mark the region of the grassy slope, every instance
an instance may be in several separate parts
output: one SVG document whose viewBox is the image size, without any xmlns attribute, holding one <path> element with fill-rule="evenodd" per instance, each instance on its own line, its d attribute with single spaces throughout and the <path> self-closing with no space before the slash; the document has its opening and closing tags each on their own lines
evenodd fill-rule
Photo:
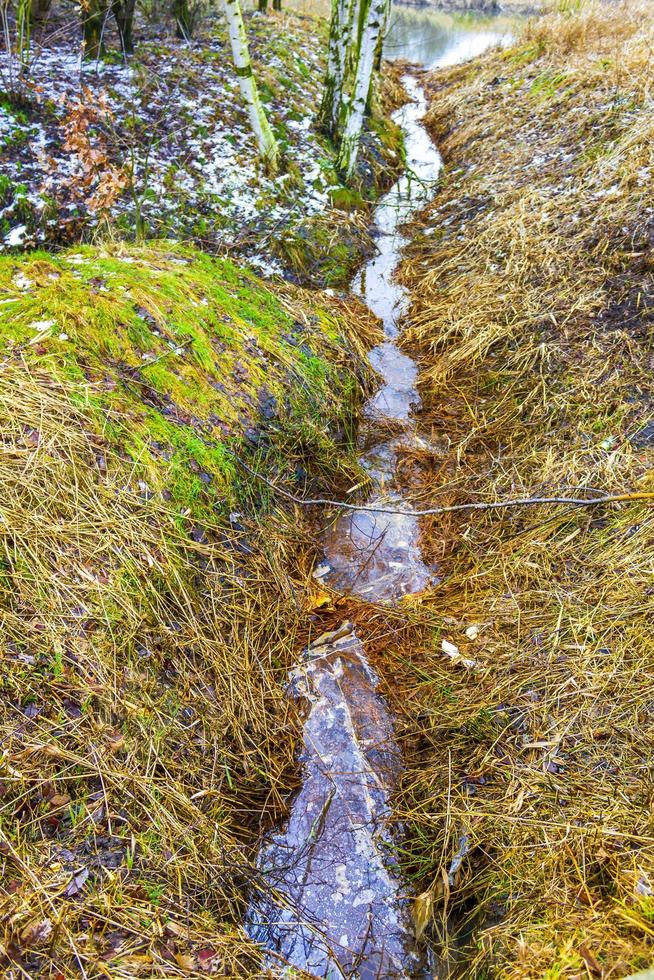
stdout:
<svg viewBox="0 0 654 980">
<path fill-rule="evenodd" d="M 240 976 L 256 975 L 257 966 L 238 927 L 256 827 L 252 814 L 275 814 L 290 778 L 293 727 L 283 690 L 287 667 L 302 641 L 303 613 L 288 575 L 289 558 L 304 538 L 300 519 L 288 516 L 237 468 L 229 451 L 246 456 L 288 484 L 335 472 L 352 477 L 346 434 L 366 376 L 357 352 L 372 330 L 354 310 L 326 309 L 299 291 L 271 289 L 229 263 L 164 243 L 139 249 L 119 246 L 0 259 L 1 437 L 0 457 L 2 669 L 0 791 L 0 858 L 2 877 L 0 956 L 8 976 L 189 976 L 216 969 Z"/>
<path fill-rule="evenodd" d="M 654 521 L 650 505 L 636 503 L 592 510 L 546 509 L 433 521 L 424 535 L 447 577 L 428 607 L 443 620 L 441 633 L 426 633 L 409 669 L 398 659 L 405 686 L 399 685 L 413 751 L 401 801 L 410 827 L 406 861 L 420 887 L 434 936 L 472 922 L 476 928 L 468 976 L 543 979 L 626 975 L 654 960 L 654 834 L 652 800 L 654 668 L 652 576 Z M 584 485 L 609 490 L 653 490 L 652 400 L 654 115 L 651 100 L 653 22 L 651 4 L 593 4 L 534 23 L 514 48 L 430 78 L 431 126 L 448 163 L 441 194 L 426 218 L 404 275 L 415 296 L 409 341 L 422 352 L 426 419 L 443 448 L 442 458 L 424 459 L 424 502 L 491 500 Z M 439 650 L 444 635 L 480 664 L 472 673 L 446 664 Z M 450 886 L 442 883 L 462 833 L 470 833 L 472 853 Z M 472 623 L 481 629 L 478 641 L 464 635 Z"/>
</svg>

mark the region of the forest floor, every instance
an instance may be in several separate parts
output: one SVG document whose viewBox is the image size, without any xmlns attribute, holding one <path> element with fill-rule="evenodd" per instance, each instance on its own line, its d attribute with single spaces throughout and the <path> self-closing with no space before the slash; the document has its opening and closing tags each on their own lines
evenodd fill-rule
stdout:
<svg viewBox="0 0 654 980">
<path fill-rule="evenodd" d="M 280 146 L 284 164 L 276 177 L 261 174 L 254 143 L 241 101 L 223 20 L 207 15 L 191 43 L 174 38 L 171 27 L 137 19 L 135 55 L 125 62 L 110 23 L 105 32 L 107 51 L 102 60 L 81 62 L 79 32 L 57 11 L 32 40 L 29 74 L 23 79 L 6 59 L 0 66 L 6 93 L 0 100 L 0 250 L 59 245 L 110 233 L 117 237 L 174 238 L 190 241 L 207 250 L 240 255 L 267 274 L 287 268 L 328 285 L 345 284 L 365 243 L 366 205 L 402 166 L 399 132 L 380 111 L 374 114 L 364 142 L 356 192 L 342 186 L 335 171 L 333 146 L 314 127 L 325 67 L 326 29 L 323 19 L 291 13 L 249 14 L 247 26 L 252 60 L 263 101 Z"/>
<path fill-rule="evenodd" d="M 408 768 L 398 803 L 398 818 L 407 830 L 404 864 L 419 893 L 417 916 L 438 947 L 444 942 L 466 976 L 540 980 L 623 977 L 654 962 L 654 832 L 652 778 L 654 734 L 654 512 L 647 501 L 589 508 L 541 506 L 507 512 L 436 516 L 422 527 L 425 558 L 440 562 L 442 585 L 410 603 L 404 618 L 370 614 L 370 635 L 401 721 Z M 654 17 L 650 3 L 590 4 L 532 22 L 513 47 L 425 78 L 432 104 L 427 123 L 446 159 L 438 198 L 412 230 L 414 240 L 401 274 L 414 299 L 404 343 L 421 361 L 422 426 L 437 454 L 415 452 L 405 461 L 418 483 L 421 507 L 561 493 L 654 492 L 654 259 L 654 108 L 652 104 Z M 467 659 L 453 662 L 442 651 L 445 638 Z"/>
</svg>

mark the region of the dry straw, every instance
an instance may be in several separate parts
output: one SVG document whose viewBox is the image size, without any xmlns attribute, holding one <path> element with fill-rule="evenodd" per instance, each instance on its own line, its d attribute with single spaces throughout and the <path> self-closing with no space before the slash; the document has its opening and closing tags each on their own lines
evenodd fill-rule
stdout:
<svg viewBox="0 0 654 980">
<path fill-rule="evenodd" d="M 348 376 L 337 372 L 323 403 L 298 421 L 290 407 L 270 428 L 268 447 L 270 473 L 305 464 L 353 479 L 353 463 L 327 430 L 344 416 L 339 383 L 354 406 L 367 376 L 359 355 L 378 333 L 371 317 L 357 304 L 324 299 L 319 311 L 311 295 L 282 286 L 270 291 L 248 279 L 238 282 L 249 321 L 221 314 L 220 297 L 238 295 L 219 263 L 199 285 L 216 291 L 213 305 L 181 301 L 170 315 L 178 281 L 193 294 L 208 258 L 172 255 L 165 244 L 158 249 L 116 246 L 107 254 L 85 249 L 91 289 L 107 276 L 119 322 L 99 333 L 100 300 L 70 273 L 66 255 L 58 260 L 7 260 L 1 271 L 15 303 L 12 324 L 36 318 L 35 309 L 66 316 L 71 339 L 7 344 L 0 367 L 0 586 L 2 697 L 0 718 L 0 972 L 9 978 L 77 976 L 81 977 L 260 976 L 260 956 L 241 927 L 250 889 L 262 886 L 253 864 L 260 832 L 281 819 L 296 776 L 294 757 L 296 725 L 285 691 L 289 667 L 306 641 L 307 624 L 301 589 L 290 577 L 295 555 L 311 547 L 306 526 L 273 505 L 261 508 L 262 492 L 223 466 L 224 482 L 215 477 L 201 498 L 190 493 L 184 508 L 162 490 L 173 484 L 173 444 L 142 461 L 130 441 L 153 404 L 167 409 L 206 394 L 217 376 L 181 348 L 155 367 L 169 366 L 176 400 L 156 397 L 151 358 L 129 343 L 126 320 L 133 311 L 114 279 L 127 274 L 143 316 L 157 317 L 158 332 L 175 333 L 185 307 L 198 311 L 193 344 L 212 338 L 215 324 L 233 323 L 232 358 L 244 358 L 257 338 L 271 346 L 265 381 L 290 397 L 301 395 L 297 348 L 257 325 L 269 309 L 298 328 L 321 370 L 347 360 Z M 252 381 L 223 360 L 223 387 L 235 406 Z M 247 509 L 249 497 L 259 506 L 256 519 L 229 513 L 226 495 Z M 156 333 L 146 350 L 171 350 Z M 100 346 L 123 342 L 119 361 Z M 31 288 L 16 287 L 16 262 Z M 239 425 L 257 423 L 254 409 Z M 145 367 L 129 370 L 128 356 Z M 98 404 L 106 406 L 104 428 Z"/>
<path fill-rule="evenodd" d="M 509 980 L 626 976 L 654 959 L 654 834 L 651 787 L 654 689 L 653 615 L 654 517 L 648 503 L 632 503 L 601 513 L 548 510 L 437 516 L 424 526 L 424 547 L 442 567 L 443 584 L 415 608 L 439 616 L 441 627 L 405 632 L 378 612 L 371 625 L 400 709 L 409 768 L 398 804 L 408 831 L 403 860 L 421 895 L 416 912 L 439 953 L 465 977 L 500 976 Z M 410 463 L 422 477 L 421 508 L 560 492 L 562 486 L 652 492 L 652 341 L 654 209 L 653 13 L 649 2 L 584 4 L 530 24 L 513 48 L 427 78 L 432 104 L 428 122 L 445 155 L 446 169 L 438 199 L 414 232 L 417 237 L 402 274 L 414 297 L 407 342 L 421 353 L 425 420 L 438 453 L 412 453 Z M 442 639 L 455 644 L 476 667 L 468 672 L 442 655 Z M 454 875 L 447 872 L 467 835 L 466 858 Z"/>
</svg>

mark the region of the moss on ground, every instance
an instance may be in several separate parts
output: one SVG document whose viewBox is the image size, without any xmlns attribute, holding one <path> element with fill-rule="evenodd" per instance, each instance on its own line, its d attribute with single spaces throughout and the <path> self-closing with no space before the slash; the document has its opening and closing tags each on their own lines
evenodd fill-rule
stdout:
<svg viewBox="0 0 654 980">
<path fill-rule="evenodd" d="M 3 752 L 0 762 L 1 963 L 6 975 L 116 977 L 194 975 L 209 971 L 235 976 L 258 976 L 258 957 L 239 926 L 249 886 L 257 886 L 251 851 L 259 830 L 254 815 L 278 816 L 292 775 L 294 723 L 284 693 L 287 669 L 304 640 L 305 614 L 290 574 L 292 553 L 307 543 L 301 514 L 287 511 L 267 488 L 237 466 L 236 455 L 299 492 L 327 476 L 352 479 L 356 468 L 349 450 L 353 414 L 367 381 L 361 353 L 374 334 L 367 316 L 287 287 L 272 289 L 232 264 L 167 242 L 142 247 L 84 247 L 54 256 L 43 253 L 0 259 L 0 485 L 1 733 Z"/>
<path fill-rule="evenodd" d="M 352 406 L 341 398 L 352 395 L 351 380 L 339 367 L 340 324 L 324 309 L 299 317 L 285 298 L 230 262 L 165 244 L 147 249 L 98 249 L 87 247 L 55 257 L 35 252 L 27 259 L 0 258 L 0 290 L 4 299 L 0 312 L 0 348 L 7 357 L 26 359 L 30 368 L 50 372 L 61 384 L 71 384 L 75 401 L 85 403 L 95 414 L 97 429 L 132 459 L 141 476 L 152 476 L 154 492 L 166 491 L 173 505 L 183 508 L 192 503 L 216 507 L 216 494 L 223 497 L 225 507 L 232 506 L 235 471 L 230 451 L 240 443 L 263 405 L 269 438 L 276 429 L 301 425 L 307 433 L 327 426 L 342 431 Z"/>
</svg>

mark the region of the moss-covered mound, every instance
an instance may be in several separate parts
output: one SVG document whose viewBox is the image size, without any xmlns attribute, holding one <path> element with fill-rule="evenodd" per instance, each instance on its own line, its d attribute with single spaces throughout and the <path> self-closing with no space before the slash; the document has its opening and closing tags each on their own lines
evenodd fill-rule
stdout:
<svg viewBox="0 0 654 980">
<path fill-rule="evenodd" d="M 94 415 L 99 433 L 134 463 L 142 480 L 152 479 L 151 491 L 160 491 L 177 506 L 213 511 L 218 494 L 229 501 L 235 474 L 232 452 L 238 440 L 261 441 L 250 429 L 260 413 L 271 437 L 294 430 L 298 441 L 314 448 L 330 443 L 326 420 L 334 432 L 343 428 L 347 414 L 346 401 L 353 396 L 353 376 L 340 370 L 346 343 L 342 324 L 324 309 L 308 307 L 308 294 L 275 292 L 229 262 L 164 245 L 146 250 L 98 250 L 87 248 L 57 258 L 36 254 L 25 260 L 4 259 L 0 264 L 0 289 L 4 290 L 0 316 L 2 350 L 13 361 L 20 359 L 31 372 L 48 372 L 66 386 L 74 403 L 83 405 Z"/>
<path fill-rule="evenodd" d="M 249 862 L 259 814 L 278 807 L 280 775 L 287 781 L 294 733 L 283 692 L 286 670 L 301 641 L 302 609 L 289 574 L 289 556 L 303 537 L 301 520 L 277 508 L 266 487 L 239 469 L 236 456 L 299 489 L 323 471 L 350 471 L 347 435 L 364 378 L 353 328 L 365 339 L 367 322 L 319 307 L 300 291 L 272 290 L 231 264 L 166 244 L 140 249 L 111 248 L 3 259 L 0 265 L 0 535 L 1 684 L 0 839 L 3 968 L 29 976 L 189 976 L 201 971 L 253 976 L 258 969 L 238 924 L 253 876 Z"/>
</svg>

